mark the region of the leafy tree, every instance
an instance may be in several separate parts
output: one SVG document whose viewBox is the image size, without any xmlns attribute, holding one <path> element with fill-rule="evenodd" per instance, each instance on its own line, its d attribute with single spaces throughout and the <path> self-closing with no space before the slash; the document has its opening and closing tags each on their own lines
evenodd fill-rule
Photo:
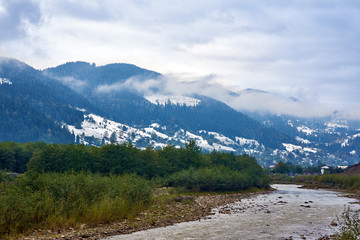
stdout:
<svg viewBox="0 0 360 240">
<path fill-rule="evenodd" d="M 298 174 L 302 174 L 303 172 L 303 168 L 300 166 L 296 166 L 295 169 L 295 173 Z"/>
<path fill-rule="evenodd" d="M 284 174 L 288 174 L 290 171 L 290 169 L 288 165 L 281 161 L 279 161 L 276 165 L 273 171 L 276 173 Z"/>
<path fill-rule="evenodd" d="M 336 234 L 336 239 L 339 240 L 358 240 L 360 237 L 360 219 L 359 215 L 360 211 L 358 210 L 354 212 L 352 212 L 348 209 L 342 213 L 341 217 L 340 228 L 340 232 Z"/>
<path fill-rule="evenodd" d="M 199 155 L 201 151 L 201 149 L 200 147 L 196 145 L 196 141 L 192 139 L 190 139 L 188 143 L 185 143 L 186 157 L 185 159 L 187 167 L 188 166 L 194 166 L 198 167 L 199 165 Z"/>
</svg>

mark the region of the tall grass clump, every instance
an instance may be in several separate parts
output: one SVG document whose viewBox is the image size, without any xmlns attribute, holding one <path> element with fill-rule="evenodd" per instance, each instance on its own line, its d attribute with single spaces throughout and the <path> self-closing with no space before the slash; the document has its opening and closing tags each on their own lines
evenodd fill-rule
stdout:
<svg viewBox="0 0 360 240">
<path fill-rule="evenodd" d="M 350 211 L 350 209 L 348 209 L 343 212 L 341 216 L 340 227 L 340 232 L 336 234 L 336 239 L 339 240 L 359 240 L 360 238 L 360 223 L 359 210 L 358 210 L 354 212 Z"/>
<path fill-rule="evenodd" d="M 285 175 L 272 175 L 271 177 L 273 182 L 287 182 L 300 184 L 315 185 L 326 188 L 330 187 L 331 188 L 335 188 L 349 190 L 360 190 L 360 175 L 333 174 L 323 174 L 325 175 L 306 176 L 302 175 L 298 175 L 293 178 Z"/>
<path fill-rule="evenodd" d="M 354 189 L 352 190 L 359 189 L 360 187 L 360 175 L 354 175 L 334 174 L 324 174 L 326 175 L 319 176 L 317 179 L 318 182 L 328 184 L 332 186 L 337 187 L 344 189 Z"/>
<path fill-rule="evenodd" d="M 0 193 L 0 235 L 4 236 L 27 232 L 40 227 L 60 228 L 66 226 L 73 226 L 80 223 L 99 223 L 111 221 L 118 219 L 132 217 L 137 211 L 145 206 L 149 201 L 152 193 L 152 189 L 148 181 L 135 175 L 113 176 L 103 176 L 95 174 L 75 173 L 45 173 L 27 172 L 12 183 L 4 187 Z"/>
<path fill-rule="evenodd" d="M 192 168 L 178 172 L 168 177 L 168 185 L 178 187 L 184 187 L 189 190 L 194 191 L 229 191 L 246 190 L 253 187 L 263 188 L 267 188 L 269 184 L 269 180 L 267 176 L 260 176 L 256 177 L 252 176 L 245 172 L 235 171 L 227 167 L 223 166 L 218 166 L 214 167 L 209 167 L 196 169 Z"/>
<path fill-rule="evenodd" d="M 344 189 L 349 190 L 356 190 L 360 189 L 360 175 L 356 175 L 334 174 L 323 174 L 325 175 L 317 176 L 308 176 L 304 179 L 306 179 L 305 183 L 308 184 L 317 184 L 324 187 L 328 187 Z M 299 182 L 301 183 L 297 177 L 296 176 L 295 181 L 295 182 Z"/>
<path fill-rule="evenodd" d="M 14 177 L 8 174 L 7 173 L 6 171 L 2 170 L 0 170 L 0 191 L 1 189 L 1 188 L 9 182 L 13 181 L 14 179 Z"/>
</svg>

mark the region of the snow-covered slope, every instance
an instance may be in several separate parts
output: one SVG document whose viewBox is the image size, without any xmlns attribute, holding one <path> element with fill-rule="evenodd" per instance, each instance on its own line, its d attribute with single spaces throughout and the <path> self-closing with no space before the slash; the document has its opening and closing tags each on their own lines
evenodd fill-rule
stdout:
<svg viewBox="0 0 360 240">
<path fill-rule="evenodd" d="M 118 123 L 114 121 L 106 119 L 97 115 L 93 114 L 84 115 L 84 120 L 81 125 L 81 129 L 71 125 L 67 125 L 67 127 L 71 133 L 75 134 L 76 138 L 81 142 L 79 143 L 90 144 L 86 141 L 86 137 L 91 137 L 103 141 L 104 144 L 109 143 L 112 141 L 119 143 L 131 142 L 135 142 L 141 138 L 149 138 L 152 136 L 145 131 L 141 131 L 137 129 L 124 124 Z"/>
<path fill-rule="evenodd" d="M 116 143 L 114 144 L 130 143 L 140 148 L 145 148 L 149 146 L 155 148 L 163 148 L 170 144 L 178 148 L 184 147 L 185 143 L 192 139 L 196 141 L 197 145 L 201 147 L 203 151 L 208 152 L 216 151 L 231 152 L 239 154 L 248 154 L 254 156 L 266 156 L 265 146 L 255 140 L 241 137 L 236 137 L 233 139 L 216 132 L 209 132 L 205 130 L 201 130 L 196 132 L 188 131 L 180 128 L 174 132 L 168 131 L 169 126 L 162 126 L 158 123 L 154 123 L 146 127 L 141 128 L 137 128 L 124 124 L 113 121 L 92 113 L 87 113 L 82 109 L 78 109 L 84 111 L 84 120 L 79 128 L 73 125 L 68 125 L 64 123 L 64 125 L 69 131 L 75 135 L 74 142 L 99 146 L 105 144 Z M 262 164 L 267 165 L 264 161 Z"/>
<path fill-rule="evenodd" d="M 204 130 L 194 131 L 178 127 L 161 125 L 160 123 L 153 123 L 148 126 L 142 127 L 134 127 L 113 121 L 91 113 L 84 111 L 84 120 L 81 124 L 81 128 L 65 124 L 70 132 L 74 133 L 76 142 L 85 144 L 98 145 L 108 144 L 112 142 L 118 144 L 127 143 L 131 143 L 137 147 L 142 148 L 150 147 L 157 148 L 163 148 L 171 144 L 177 148 L 184 147 L 185 143 L 192 139 L 206 152 L 218 151 L 231 152 L 238 154 L 246 154 L 256 157 L 259 163 L 264 166 L 268 166 L 274 164 L 280 160 L 287 162 L 294 162 L 297 164 L 310 165 L 322 163 L 331 165 L 342 164 L 344 165 L 351 164 L 351 158 L 356 159 L 357 154 L 360 150 L 353 145 L 360 141 L 360 135 L 359 131 L 351 135 L 345 135 L 335 129 L 349 129 L 344 125 L 337 125 L 332 122 L 323 124 L 323 128 L 316 128 L 303 122 L 289 121 L 285 123 L 295 130 L 297 144 L 284 142 L 281 148 L 277 148 L 273 149 L 266 146 L 257 140 L 245 138 L 241 136 L 230 137 L 216 132 Z M 338 144 L 350 157 L 347 161 L 337 157 L 337 153 L 326 150 L 334 145 L 332 144 Z M 325 136 L 336 136 L 334 143 L 329 142 L 328 145 L 321 145 L 317 143 L 317 138 Z"/>
<path fill-rule="evenodd" d="M 306 165 L 311 164 L 325 164 L 333 166 L 338 165 L 351 165 L 360 161 L 360 136 L 359 121 L 354 121 L 350 122 L 346 120 L 334 118 L 330 119 L 315 119 L 297 118 L 289 116 L 262 114 L 253 114 L 252 116 L 266 126 L 273 127 L 282 132 L 294 138 L 298 143 L 291 143 L 283 142 L 284 149 L 278 149 L 274 151 L 273 155 L 287 162 Z"/>
</svg>

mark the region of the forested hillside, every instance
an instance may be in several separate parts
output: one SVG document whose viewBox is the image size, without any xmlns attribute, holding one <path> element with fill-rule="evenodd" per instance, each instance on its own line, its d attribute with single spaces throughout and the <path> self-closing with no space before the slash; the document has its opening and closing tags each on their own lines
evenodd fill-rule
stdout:
<svg viewBox="0 0 360 240">
<path fill-rule="evenodd" d="M 74 137 L 67 130 L 62 127 L 62 122 L 71 122 L 76 125 L 80 124 L 83 119 L 83 114 L 72 106 L 92 107 L 89 103 L 79 95 L 72 91 L 67 87 L 60 83 L 48 79 L 42 73 L 23 63 L 12 59 L 6 59 L 1 61 L 0 72 L 0 77 L 7 80 L 7 83 L 0 84 L 0 141 L 15 141 L 19 142 L 36 141 L 41 141 L 63 143 L 69 143 L 73 141 Z"/>
</svg>

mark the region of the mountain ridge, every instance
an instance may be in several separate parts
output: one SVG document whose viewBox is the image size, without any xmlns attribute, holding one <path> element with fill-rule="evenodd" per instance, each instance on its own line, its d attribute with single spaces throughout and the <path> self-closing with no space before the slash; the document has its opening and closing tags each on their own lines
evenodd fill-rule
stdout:
<svg viewBox="0 0 360 240">
<path fill-rule="evenodd" d="M 343 163 L 355 163 L 358 159 L 356 154 L 360 152 L 359 146 L 360 137 L 357 137 L 355 129 L 347 123 L 348 128 L 338 128 L 336 123 L 322 121 L 298 120 L 294 117 L 266 114 L 262 117 L 251 112 L 241 113 L 223 102 L 201 94 L 177 95 L 165 94 L 160 91 L 164 75 L 129 64 L 111 64 L 100 66 L 85 62 L 71 62 L 41 71 L 17 60 L 1 60 L 0 65 L 0 78 L 7 79 L 14 84 L 0 85 L 1 100 L 3 116 L 0 120 L 1 127 L 12 124 L 20 129 L 26 129 L 25 135 L 37 130 L 41 136 L 30 138 L 23 136 L 24 141 L 71 142 L 99 145 L 111 142 L 110 138 L 113 133 L 118 135 L 125 134 L 123 140 L 119 137 L 117 142 L 126 141 L 134 143 L 137 147 L 163 147 L 171 143 L 181 148 L 188 139 L 194 138 L 208 151 L 217 150 L 233 152 L 239 154 L 249 154 L 256 157 L 263 166 L 268 166 L 281 161 L 310 165 L 322 163 L 338 164 Z M 0 140 L 21 141 L 22 132 L 14 129 L 9 133 L 4 127 Z M 145 84 L 151 91 L 136 91 L 136 89 L 128 88 L 126 83 Z M 15 112 L 22 116 L 28 114 L 31 121 L 24 123 L 16 121 Z M 163 99 L 161 103 L 148 100 L 152 97 L 156 100 L 156 94 L 162 94 Z M 17 100 L 25 111 L 15 109 L 10 106 L 15 106 Z M 147 81 L 157 81 L 157 85 L 146 85 Z M 106 86 L 108 91 L 99 91 L 100 86 Z M 98 119 L 95 124 L 88 116 Z M 109 122 L 119 127 L 111 128 Z M 244 91 L 255 91 L 253 88 Z M 43 122 L 51 123 L 50 127 Z M 5 114 L 10 111 L 13 115 Z M 130 133 L 127 129 L 134 129 Z M 92 137 L 91 132 L 97 135 Z"/>
</svg>

